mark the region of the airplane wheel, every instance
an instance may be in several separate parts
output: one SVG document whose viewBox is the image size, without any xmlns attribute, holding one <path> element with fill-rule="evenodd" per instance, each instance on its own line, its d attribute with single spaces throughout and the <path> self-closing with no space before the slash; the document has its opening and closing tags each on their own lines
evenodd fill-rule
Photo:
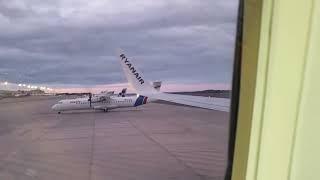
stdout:
<svg viewBox="0 0 320 180">
<path fill-rule="evenodd" d="M 108 112 L 108 111 L 107 107 L 105 110 L 104 108 L 104 112 Z"/>
<path fill-rule="evenodd" d="M 61 112 L 58 112 L 58 114 L 61 114 Z"/>
</svg>

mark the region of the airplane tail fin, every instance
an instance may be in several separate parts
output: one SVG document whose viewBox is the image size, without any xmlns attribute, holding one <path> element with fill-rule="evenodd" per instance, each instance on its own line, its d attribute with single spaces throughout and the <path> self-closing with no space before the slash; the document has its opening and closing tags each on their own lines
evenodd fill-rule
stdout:
<svg viewBox="0 0 320 180">
<path fill-rule="evenodd" d="M 127 88 L 123 88 L 122 90 L 118 95 L 118 97 L 125 97 L 126 95 Z"/>
<path fill-rule="evenodd" d="M 157 92 L 155 88 L 147 82 L 141 71 L 140 72 L 134 64 L 133 65 L 132 59 L 128 58 L 123 52 L 124 51 L 120 51 L 118 52 L 119 56 L 119 60 L 123 70 L 129 83 L 132 87 L 134 89 L 138 92 L 136 93 L 155 93 Z"/>
</svg>

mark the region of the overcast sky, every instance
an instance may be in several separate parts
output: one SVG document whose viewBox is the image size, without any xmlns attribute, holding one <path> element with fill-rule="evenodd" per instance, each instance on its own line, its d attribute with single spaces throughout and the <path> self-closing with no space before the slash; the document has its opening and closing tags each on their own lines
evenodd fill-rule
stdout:
<svg viewBox="0 0 320 180">
<path fill-rule="evenodd" d="M 0 0 L 0 79 L 18 83 L 22 82 L 53 85 L 85 86 L 121 83 L 126 82 L 116 55 L 116 48 L 122 48 L 143 73 L 146 79 L 155 80 L 161 80 L 165 83 L 190 84 L 194 83 L 215 84 L 230 84 L 233 58 L 235 31 L 238 0 L 115 0 Z"/>
</svg>

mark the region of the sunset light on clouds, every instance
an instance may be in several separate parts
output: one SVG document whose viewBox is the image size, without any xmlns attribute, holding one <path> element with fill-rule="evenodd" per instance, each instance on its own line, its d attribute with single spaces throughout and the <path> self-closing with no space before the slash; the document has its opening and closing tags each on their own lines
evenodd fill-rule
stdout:
<svg viewBox="0 0 320 180">
<path fill-rule="evenodd" d="M 69 92 L 69 93 L 73 92 L 80 93 L 89 92 L 94 93 L 98 93 L 102 91 L 107 91 L 105 90 L 119 92 L 124 88 L 128 88 L 128 92 L 130 93 L 134 93 L 135 91 L 126 83 L 118 83 L 120 84 L 100 85 L 84 87 L 59 87 L 55 88 L 55 92 L 58 93 L 64 93 Z M 161 87 L 161 91 L 168 92 L 192 91 L 197 91 L 213 89 L 214 90 L 230 90 L 231 88 L 229 84 L 204 84 L 206 83 L 198 84 L 167 84 L 163 83 Z"/>
</svg>

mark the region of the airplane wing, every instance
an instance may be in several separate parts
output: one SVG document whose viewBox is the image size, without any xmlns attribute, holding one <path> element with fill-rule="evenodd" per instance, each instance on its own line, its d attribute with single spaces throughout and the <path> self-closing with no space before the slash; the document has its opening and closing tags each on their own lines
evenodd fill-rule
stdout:
<svg viewBox="0 0 320 180">
<path fill-rule="evenodd" d="M 133 64 L 132 60 L 125 55 L 121 49 L 118 53 L 119 55 L 119 59 L 120 63 L 128 81 L 132 88 L 136 90 L 138 94 L 148 97 L 152 99 L 162 100 L 176 103 L 181 104 L 197 107 L 222 111 L 229 111 L 230 101 L 229 99 L 221 98 L 212 98 L 196 96 L 187 95 L 183 95 L 163 93 L 156 90 L 152 85 L 147 82 L 141 71 L 139 71 L 137 67 Z"/>
<path fill-rule="evenodd" d="M 205 97 L 199 96 L 184 95 L 176 94 L 160 93 L 156 93 L 158 94 L 141 94 L 143 95 L 153 99 L 162 100 L 175 103 L 197 107 L 208 109 L 217 110 L 227 112 L 229 112 L 230 104 L 230 99 L 224 98 Z"/>
</svg>

